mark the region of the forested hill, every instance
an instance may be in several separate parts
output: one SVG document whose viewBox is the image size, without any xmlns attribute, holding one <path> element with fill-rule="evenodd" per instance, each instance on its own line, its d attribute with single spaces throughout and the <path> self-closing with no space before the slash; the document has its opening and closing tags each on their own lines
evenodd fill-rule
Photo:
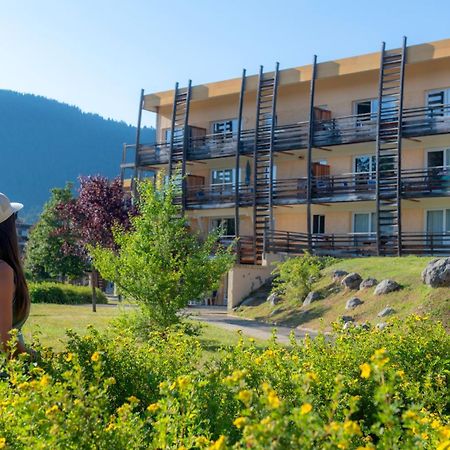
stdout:
<svg viewBox="0 0 450 450">
<path fill-rule="evenodd" d="M 44 203 L 49 198 L 49 189 L 62 186 L 68 181 L 75 181 L 79 175 L 100 174 L 111 177 L 118 176 L 121 157 L 122 143 L 134 143 L 136 128 L 123 122 L 106 119 L 98 115 L 82 112 L 79 108 L 38 96 L 4 90 L 0 90 L 0 190 L 13 200 L 23 202 L 25 206 L 22 216 L 29 221 L 35 219 Z M 144 128 L 141 135 L 144 142 L 153 142 L 155 133 L 153 128 Z"/>
</svg>

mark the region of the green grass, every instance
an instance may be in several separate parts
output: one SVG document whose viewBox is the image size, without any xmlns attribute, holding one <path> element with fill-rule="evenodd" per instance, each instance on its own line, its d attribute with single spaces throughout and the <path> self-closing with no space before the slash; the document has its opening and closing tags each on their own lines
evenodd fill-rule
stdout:
<svg viewBox="0 0 450 450">
<path fill-rule="evenodd" d="M 330 330 L 332 322 L 337 321 L 341 315 L 352 315 L 359 324 L 366 321 L 375 324 L 384 320 L 377 317 L 378 312 L 387 306 L 393 307 L 396 311 L 395 317 L 405 317 L 411 314 L 427 315 L 443 322 L 444 326 L 449 327 L 450 311 L 450 290 L 446 288 L 433 289 L 423 284 L 421 280 L 421 272 L 432 258 L 411 256 L 399 258 L 384 258 L 380 257 L 347 259 L 339 261 L 323 271 L 323 276 L 312 288 L 329 294 L 322 300 L 312 303 L 309 307 L 301 308 L 302 303 L 299 299 L 287 298 L 273 308 L 266 301 L 260 306 L 241 308 L 239 314 L 247 317 L 295 327 L 300 326 L 308 328 Z M 333 283 L 330 274 L 334 269 L 342 269 L 348 272 L 357 272 L 364 278 L 373 277 L 380 281 L 387 278 L 393 279 L 403 286 L 401 290 L 382 296 L 373 296 L 374 287 L 363 291 L 346 291 Z M 346 301 L 355 295 L 365 302 L 352 311 L 345 311 Z M 271 315 L 273 309 L 279 309 L 278 313 Z"/>
<path fill-rule="evenodd" d="M 69 305 L 47 304 L 32 304 L 30 315 L 24 327 L 23 331 L 26 342 L 30 342 L 33 334 L 38 333 L 40 341 L 46 346 L 52 347 L 56 351 L 62 351 L 67 340 L 66 330 L 71 329 L 81 334 L 85 334 L 88 325 L 93 325 L 99 330 L 105 329 L 111 320 L 119 315 L 122 308 L 115 306 L 97 306 L 97 313 L 93 313 L 91 305 Z M 237 332 L 229 331 L 213 325 L 202 323 L 201 332 L 199 339 L 207 357 L 213 357 L 222 345 L 234 345 L 239 341 L 239 336 Z"/>
</svg>

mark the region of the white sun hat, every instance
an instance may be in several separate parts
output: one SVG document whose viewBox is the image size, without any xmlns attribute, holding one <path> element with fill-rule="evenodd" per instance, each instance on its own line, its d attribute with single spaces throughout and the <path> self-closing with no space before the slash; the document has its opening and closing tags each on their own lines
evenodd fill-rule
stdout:
<svg viewBox="0 0 450 450">
<path fill-rule="evenodd" d="M 20 203 L 10 202 L 10 201 L 7 196 L 2 193 L 0 193 L 0 223 L 4 222 L 5 221 L 15 213 L 22 209 L 24 205 Z"/>
</svg>

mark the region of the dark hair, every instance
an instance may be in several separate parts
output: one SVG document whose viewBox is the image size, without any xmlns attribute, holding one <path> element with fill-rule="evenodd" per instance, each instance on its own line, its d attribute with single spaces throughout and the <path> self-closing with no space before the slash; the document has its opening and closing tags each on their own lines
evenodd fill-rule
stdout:
<svg viewBox="0 0 450 450">
<path fill-rule="evenodd" d="M 15 274 L 15 297 L 13 307 L 13 319 L 15 323 L 25 320 L 29 313 L 30 305 L 30 301 L 28 289 L 21 261 L 18 243 L 16 227 L 15 214 L 14 214 L 6 220 L 0 223 L 0 259 L 10 265 Z"/>
</svg>

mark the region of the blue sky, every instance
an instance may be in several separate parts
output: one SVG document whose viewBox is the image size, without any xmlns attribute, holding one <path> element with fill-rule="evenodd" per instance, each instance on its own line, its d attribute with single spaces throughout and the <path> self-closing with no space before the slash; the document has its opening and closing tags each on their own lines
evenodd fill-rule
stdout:
<svg viewBox="0 0 450 450">
<path fill-rule="evenodd" d="M 261 63 L 270 71 L 278 59 L 281 69 L 310 63 L 313 54 L 317 53 L 319 62 L 379 50 L 381 41 L 385 40 L 390 47 L 399 47 L 403 34 L 407 35 L 410 45 L 449 37 L 450 1 L 435 0 L 427 2 L 415 0 L 341 1 L 319 0 L 234 0 L 218 1 L 196 0 L 185 1 L 121 0 L 0 0 L 0 88 L 42 95 L 79 106 L 83 110 L 131 123 L 136 123 L 138 97 L 141 86 L 148 92 L 170 89 L 177 80 L 184 85 L 189 77 L 196 84 L 240 76 L 243 66 L 250 73 L 256 73 Z M 154 121 L 149 112 L 144 119 L 149 125 Z"/>
</svg>

